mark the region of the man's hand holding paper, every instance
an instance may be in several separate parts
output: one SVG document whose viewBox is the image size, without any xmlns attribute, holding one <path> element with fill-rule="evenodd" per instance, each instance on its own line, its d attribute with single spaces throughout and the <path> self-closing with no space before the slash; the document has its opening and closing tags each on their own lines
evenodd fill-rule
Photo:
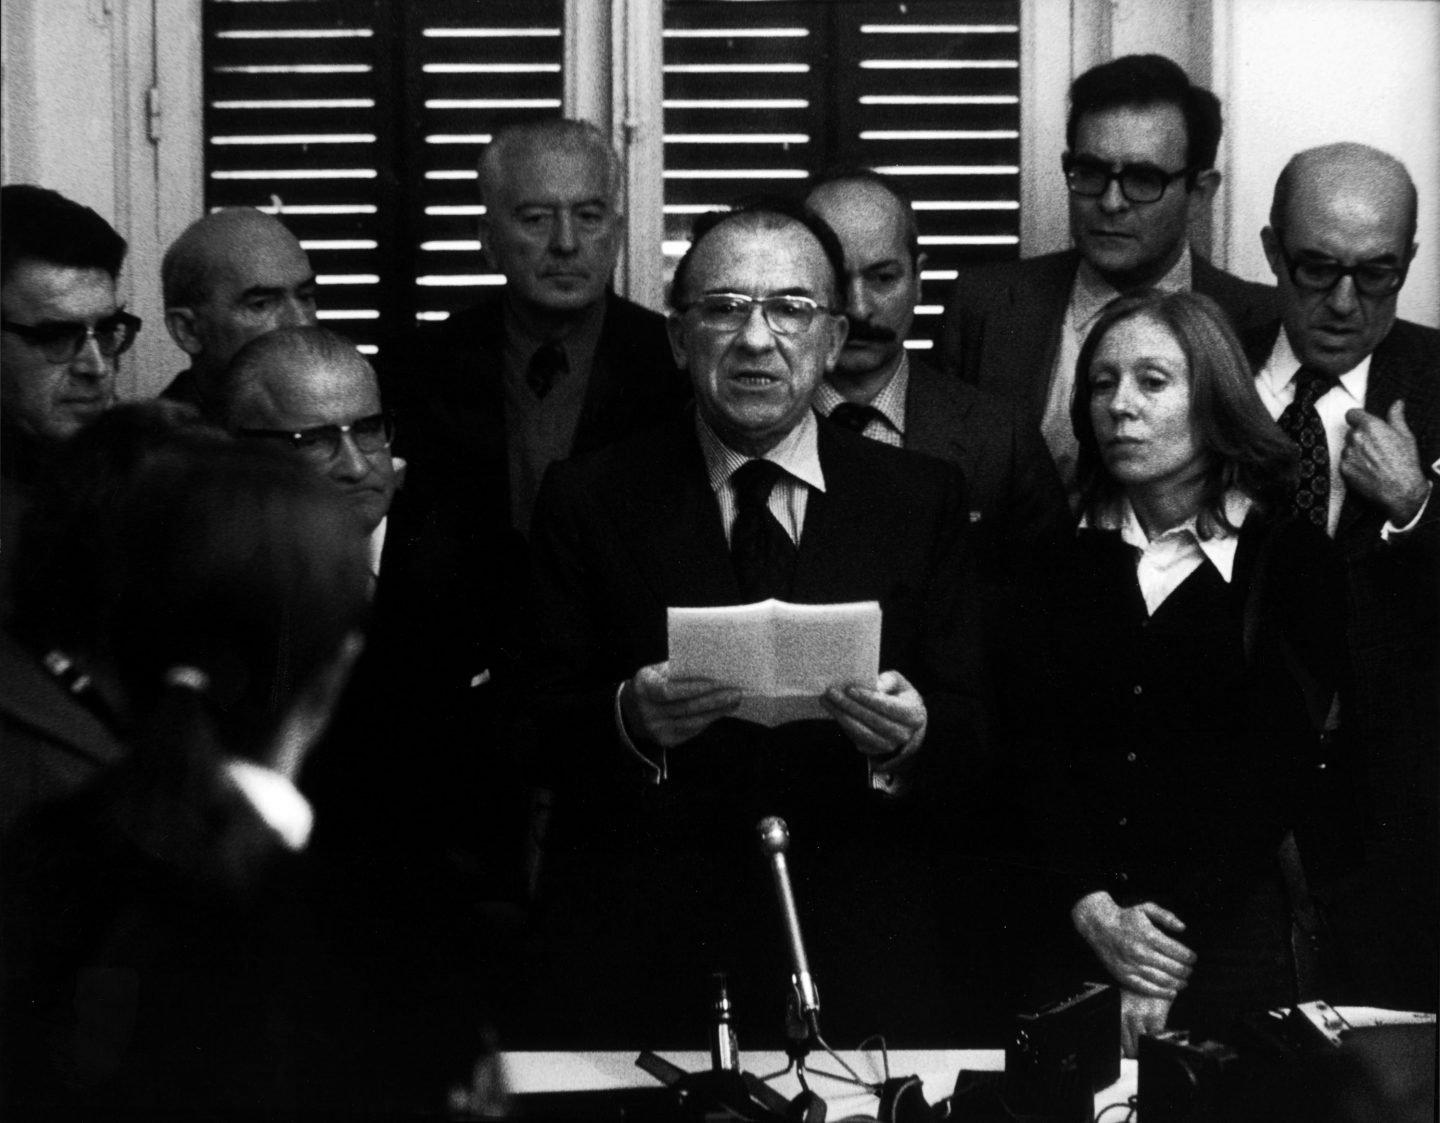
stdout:
<svg viewBox="0 0 1440 1123">
<path fill-rule="evenodd" d="M 829 687 L 822 699 L 822 704 L 835 718 L 843 730 L 861 752 L 871 758 L 875 766 L 893 770 L 919 748 L 924 736 L 927 716 L 923 698 L 904 676 L 895 670 L 879 674 L 875 690 L 856 685 Z"/>
<path fill-rule="evenodd" d="M 740 704 L 742 694 L 738 689 L 718 684 L 711 679 L 692 677 L 672 677 L 667 661 L 642 667 L 622 689 L 620 699 L 625 725 L 635 739 L 670 748 L 694 738 L 715 721 L 734 712 Z"/>
</svg>

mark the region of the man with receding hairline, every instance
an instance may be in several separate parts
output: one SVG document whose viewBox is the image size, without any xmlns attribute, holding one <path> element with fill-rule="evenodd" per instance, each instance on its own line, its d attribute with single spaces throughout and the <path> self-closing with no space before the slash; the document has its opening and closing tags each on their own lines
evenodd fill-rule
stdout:
<svg viewBox="0 0 1440 1123">
<path fill-rule="evenodd" d="M 623 237 L 619 162 L 607 138 L 591 123 L 551 118 L 502 130 L 487 146 L 479 163 L 479 185 L 485 212 L 480 222 L 480 245 L 489 265 L 505 275 L 506 284 L 480 303 L 421 330 L 405 363 L 387 369 L 401 424 L 401 448 L 412 466 L 412 481 L 474 517 L 484 517 L 526 533 L 542 476 L 550 463 L 624 437 L 680 407 L 686 390 L 666 347 L 662 317 L 616 295 L 609 287 Z"/>
<path fill-rule="evenodd" d="M 661 1040 L 709 1009 L 709 972 L 727 969 L 741 1031 L 781 1039 L 786 971 L 754 828 L 764 814 L 787 818 L 795 865 L 832 1033 L 858 1038 L 869 1032 L 939 1034 L 951 1007 L 935 994 L 939 950 L 929 855 L 915 842 L 931 800 L 952 806 L 980 793 L 955 775 L 980 761 L 971 567 L 959 474 L 949 463 L 887 447 L 816 419 L 812 394 L 843 348 L 846 325 L 838 303 L 843 252 L 828 226 L 793 203 L 771 200 L 704 217 L 676 271 L 667 326 L 677 362 L 689 375 L 696 406 L 651 432 L 552 467 L 537 505 L 532 538 L 539 612 L 540 728 L 556 791 L 549 878 L 558 1018 L 604 1010 L 571 1032 L 590 1041 Z M 875 681 L 831 684 L 821 701 L 826 717 L 767 727 L 733 717 L 741 696 L 732 684 L 676 674 L 667 658 L 666 620 L 669 607 L 740 605 L 771 598 L 806 604 L 877 600 L 883 616 Z"/>
<path fill-rule="evenodd" d="M 1359 768 L 1366 864 L 1336 903 L 1335 916 L 1358 974 L 1353 1001 L 1432 1010 L 1440 974 L 1440 870 L 1436 862 L 1440 814 L 1440 501 L 1433 492 L 1440 473 L 1440 331 L 1396 318 L 1397 299 L 1416 250 L 1417 192 L 1405 167 L 1389 153 L 1348 141 L 1311 149 L 1292 157 L 1277 181 L 1269 223 L 1261 240 L 1278 284 L 1279 321 L 1246 338 L 1261 399 L 1301 449 L 1301 467 L 1292 505 L 1334 537 L 1345 565 L 1350 653 L 1355 677 L 1352 705 L 1340 715 L 1345 742 Z"/>
<path fill-rule="evenodd" d="M 253 208 L 228 208 L 205 215 L 185 229 L 169 247 L 161 264 L 166 327 L 177 346 L 189 356 L 191 365 L 162 391 L 162 397 L 183 401 L 214 414 L 207 401 L 216 390 L 233 355 L 250 340 L 276 328 L 316 325 L 316 278 L 307 256 L 294 235 L 276 218 Z"/>
</svg>

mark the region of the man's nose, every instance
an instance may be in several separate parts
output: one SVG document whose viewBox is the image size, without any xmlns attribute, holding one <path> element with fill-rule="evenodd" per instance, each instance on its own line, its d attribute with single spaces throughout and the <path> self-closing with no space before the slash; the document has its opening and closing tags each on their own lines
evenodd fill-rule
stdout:
<svg viewBox="0 0 1440 1123">
<path fill-rule="evenodd" d="M 1129 208 L 1129 199 L 1126 199 L 1117 178 L 1111 178 L 1099 199 L 1100 208 L 1107 213 L 1114 213 Z"/>
<path fill-rule="evenodd" d="M 277 327 L 292 327 L 315 326 L 318 322 L 314 301 L 296 296 L 289 296 L 283 303 L 277 322 Z"/>
<path fill-rule="evenodd" d="M 1350 315 L 1359 307 L 1358 293 L 1355 287 L 1353 276 L 1346 275 L 1341 277 L 1328 293 L 1325 302 L 1328 308 L 1333 312 L 1340 315 Z"/>
<path fill-rule="evenodd" d="M 851 278 L 847 284 L 846 289 L 846 312 L 852 319 L 862 322 L 866 322 L 873 316 L 874 306 L 869 291 L 862 278 Z"/>
<path fill-rule="evenodd" d="M 353 482 L 364 478 L 371 470 L 370 460 L 354 440 L 353 434 L 347 432 L 341 434 L 338 452 L 331 465 L 330 474 L 334 479 L 346 482 Z"/>
<path fill-rule="evenodd" d="M 69 365 L 71 372 L 78 376 L 98 380 L 110 377 L 114 371 L 114 357 L 107 357 L 101 353 L 97 339 L 93 336 L 88 336 Z"/>
<path fill-rule="evenodd" d="M 748 316 L 736 333 L 735 340 L 741 347 L 751 350 L 765 350 L 775 346 L 775 333 L 764 316 L 761 303 L 750 304 Z"/>
<path fill-rule="evenodd" d="M 576 247 L 575 225 L 574 220 L 567 210 L 562 209 L 557 214 L 552 227 L 550 246 L 553 251 L 560 253 L 571 253 L 575 251 Z"/>
</svg>

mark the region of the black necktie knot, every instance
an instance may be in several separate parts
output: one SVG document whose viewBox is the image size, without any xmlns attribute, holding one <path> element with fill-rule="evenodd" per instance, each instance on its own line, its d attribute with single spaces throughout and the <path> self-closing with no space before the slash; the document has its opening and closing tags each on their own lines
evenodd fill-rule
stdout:
<svg viewBox="0 0 1440 1123">
<path fill-rule="evenodd" d="M 1321 397 L 1337 384 L 1337 380 L 1333 375 L 1309 366 L 1301 366 L 1295 376 L 1295 398 L 1298 408 L 1302 410 L 1312 408 Z"/>
<path fill-rule="evenodd" d="M 785 474 L 784 469 L 774 462 L 762 459 L 751 459 L 732 472 L 731 481 L 735 490 L 738 510 L 754 510 L 766 507 L 770 495 L 776 482 Z"/>
<path fill-rule="evenodd" d="M 834 407 L 828 416 L 830 420 L 854 432 L 862 434 L 872 420 L 884 418 L 882 412 L 872 405 L 847 402 L 843 402 Z"/>
</svg>

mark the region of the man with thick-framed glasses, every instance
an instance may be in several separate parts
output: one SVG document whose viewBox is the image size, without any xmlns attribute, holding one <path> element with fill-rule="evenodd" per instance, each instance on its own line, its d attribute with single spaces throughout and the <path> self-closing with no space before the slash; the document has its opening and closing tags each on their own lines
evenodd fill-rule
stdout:
<svg viewBox="0 0 1440 1123">
<path fill-rule="evenodd" d="M 960 473 L 948 462 L 903 452 L 821 421 L 813 411 L 814 391 L 839 358 L 846 332 L 839 287 L 845 255 L 832 230 L 796 203 L 770 200 L 702 217 L 673 279 L 667 325 L 676 364 L 689 375 L 695 408 L 626 442 L 554 465 L 537 502 L 531 537 L 539 621 L 540 735 L 556 796 L 545 890 L 551 902 L 554 994 L 536 1003 L 591 1044 L 673 1036 L 693 1009 L 706 1009 L 710 971 L 728 969 L 740 1023 L 779 1036 L 785 993 L 781 935 L 769 910 L 748 905 L 766 886 L 753 832 L 761 814 L 786 816 L 792 833 L 792 857 L 813 890 L 802 905 L 818 931 L 812 954 L 832 986 L 831 1032 L 858 1039 L 871 1031 L 937 1033 L 946 1007 L 936 996 L 939 951 L 928 857 L 913 843 L 922 805 L 955 797 L 964 769 L 979 762 L 977 599 Z M 806 605 L 873 600 L 882 606 L 879 672 L 872 682 L 832 685 L 822 698 L 826 717 L 768 727 L 733 717 L 741 696 L 733 684 L 672 675 L 667 657 L 667 608 L 749 604 L 772 598 Z"/>
<path fill-rule="evenodd" d="M 1414 183 L 1400 160 L 1364 144 L 1338 143 L 1300 152 L 1279 175 L 1262 244 L 1278 285 L 1279 319 L 1246 338 L 1261 399 L 1301 449 L 1299 476 L 1290 501 L 1298 516 L 1314 520 L 1335 539 L 1346 570 L 1349 646 L 1355 681 L 1352 704 L 1341 710 L 1342 745 L 1356 771 L 1343 776 L 1359 790 L 1365 864 L 1333 888 L 1331 913 L 1355 972 L 1353 999 L 1407 1009 L 1431 1009 L 1440 980 L 1440 887 L 1436 842 L 1440 822 L 1440 531 L 1440 331 L 1397 318 L 1397 301 L 1416 251 L 1418 200 Z M 1327 820 L 1312 838 L 1332 836 L 1339 817 Z"/>
<path fill-rule="evenodd" d="M 117 279 L 127 251 L 126 241 L 96 212 L 53 191 L 33 185 L 7 185 L 0 189 L 0 521 L 0 571 L 6 571 L 15 552 L 16 534 L 31 489 L 56 447 L 115 404 L 116 358 L 132 344 L 141 321 L 123 310 L 117 296 Z M 0 573 L 0 615 L 8 594 L 4 574 Z"/>
<path fill-rule="evenodd" d="M 1028 260 L 962 270 L 950 294 L 936 349 L 940 364 L 971 382 L 1019 400 L 1042 432 L 1072 503 L 1076 497 L 1075 468 L 1076 443 L 1068 413 L 1075 367 L 1082 342 L 1102 307 L 1117 295 L 1145 287 L 1203 292 L 1217 301 L 1240 331 L 1264 322 L 1273 315 L 1273 290 L 1221 271 L 1189 247 L 1190 227 L 1206 213 L 1222 176 L 1214 166 L 1222 129 L 1221 107 L 1213 93 L 1192 83 L 1177 63 L 1155 54 L 1115 58 L 1080 75 L 1071 86 L 1065 151 L 1059 165 L 1067 193 L 1073 249 Z"/>
</svg>

